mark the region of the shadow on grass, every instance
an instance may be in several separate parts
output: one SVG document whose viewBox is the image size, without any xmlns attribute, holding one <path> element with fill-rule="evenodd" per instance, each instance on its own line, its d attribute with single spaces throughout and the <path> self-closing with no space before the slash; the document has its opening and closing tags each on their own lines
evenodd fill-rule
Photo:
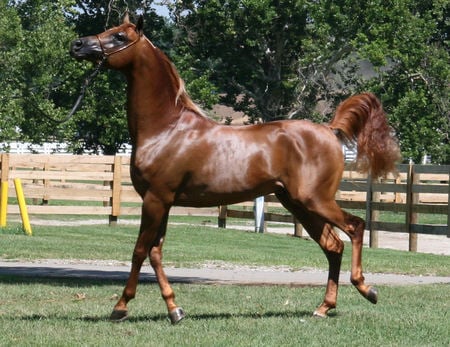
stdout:
<svg viewBox="0 0 450 347">
<path fill-rule="evenodd" d="M 114 279 L 112 278 L 106 278 L 98 277 L 97 279 L 80 277 L 74 278 L 75 277 L 52 276 L 44 277 L 28 275 L 0 275 L 0 283 L 4 284 L 15 285 L 28 285 L 40 284 L 52 286 L 61 286 L 72 287 L 89 286 L 93 285 L 97 286 L 101 286 L 118 285 L 116 284 L 125 285 L 125 280 L 121 278 Z M 151 281 L 146 281 L 149 283 Z"/>
<path fill-rule="evenodd" d="M 57 286 L 63 284 L 67 286 L 94 285 L 98 286 L 116 284 L 125 284 L 129 275 L 129 271 L 112 271 L 92 270 L 65 268 L 36 267 L 32 268 L 17 266 L 16 267 L 0 268 L 0 283 L 9 284 L 44 284 Z M 169 276 L 169 282 L 176 284 L 210 284 L 217 283 L 209 278 L 203 277 L 177 276 Z M 157 283 L 155 275 L 147 273 L 140 273 L 139 284 L 149 284 Z"/>
<path fill-rule="evenodd" d="M 225 312 L 213 313 L 206 313 L 188 314 L 185 319 L 188 320 L 201 321 L 220 320 L 236 318 L 249 319 L 268 319 L 272 318 L 293 319 L 300 319 L 311 318 L 312 315 L 310 311 L 294 311 L 270 311 L 262 313 L 252 312 L 229 313 Z M 166 321 L 170 324 L 168 316 L 164 314 L 154 314 L 131 316 L 125 321 L 119 323 L 110 321 L 108 316 L 95 316 L 73 317 L 54 315 L 44 315 L 34 314 L 32 315 L 18 317 L 19 320 L 26 321 L 56 321 L 79 321 L 93 323 L 129 324 L 145 322 L 159 322 Z M 336 316 L 334 313 L 330 317 Z"/>
<path fill-rule="evenodd" d="M 63 285 L 68 286 L 93 285 L 100 286 L 116 284 L 125 284 L 129 276 L 129 270 L 96 270 L 65 268 L 59 268 L 40 266 L 31 267 L 23 266 L 14 266 L 8 267 L 0 268 L 0 283 L 7 284 L 43 284 L 55 286 Z M 215 285 L 219 283 L 224 285 L 229 284 L 233 285 L 256 286 L 276 286 L 301 287 L 322 287 L 322 284 L 297 283 L 261 283 L 257 282 L 251 283 L 241 283 L 238 281 L 220 281 L 214 278 L 187 276 L 168 276 L 169 282 L 173 284 L 190 284 Z M 139 279 L 139 284 L 152 284 L 157 283 L 156 276 L 152 273 L 145 273 L 141 272 Z"/>
<path fill-rule="evenodd" d="M 31 275 L 0 275 L 0 283 L 14 285 L 27 285 L 42 284 L 56 287 L 61 286 L 79 288 L 82 286 L 91 286 L 124 285 L 124 279 L 120 278 L 113 278 L 109 277 L 105 279 L 101 277 L 94 278 L 54 277 L 31 277 Z M 253 311 L 233 313 L 228 312 L 223 312 L 210 313 L 208 312 L 192 313 L 187 313 L 186 320 L 198 321 L 236 319 L 267 319 L 271 318 L 298 319 L 310 318 L 312 315 L 312 311 L 300 310 L 290 310 L 258 312 Z M 58 314 L 31 314 L 13 318 L 24 321 L 74 321 L 94 323 L 103 323 L 120 324 L 109 321 L 109 316 L 102 315 L 82 316 L 66 316 Z M 132 315 L 123 323 L 160 322 L 165 321 L 170 324 L 167 314 L 161 313 L 157 314 L 150 314 Z M 182 278 L 177 280 L 172 278 L 171 281 L 175 283 L 186 284 L 192 283 L 199 284 L 212 284 L 209 282 L 200 283 L 197 279 Z M 143 281 L 149 284 L 157 284 L 154 278 Z M 330 317 L 336 316 L 336 312 L 331 312 Z"/>
</svg>

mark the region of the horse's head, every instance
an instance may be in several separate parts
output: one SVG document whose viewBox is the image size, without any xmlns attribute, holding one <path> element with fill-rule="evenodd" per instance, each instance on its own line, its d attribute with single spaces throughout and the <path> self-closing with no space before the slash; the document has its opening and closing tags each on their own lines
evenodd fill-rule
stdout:
<svg viewBox="0 0 450 347">
<path fill-rule="evenodd" d="M 126 14 L 121 25 L 110 29 L 100 34 L 78 38 L 71 43 L 70 54 L 75 58 L 81 60 L 88 60 L 94 62 L 98 62 L 105 60 L 107 66 L 113 69 L 120 69 L 124 67 L 131 61 L 133 54 L 133 48 L 140 40 L 143 36 L 143 22 L 142 15 L 139 19 L 137 25 L 130 23 L 128 14 Z"/>
</svg>

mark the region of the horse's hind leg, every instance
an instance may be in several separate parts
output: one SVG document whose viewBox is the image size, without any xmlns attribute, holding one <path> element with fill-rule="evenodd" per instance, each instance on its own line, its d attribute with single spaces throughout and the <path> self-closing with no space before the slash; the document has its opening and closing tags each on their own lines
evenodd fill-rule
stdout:
<svg viewBox="0 0 450 347">
<path fill-rule="evenodd" d="M 294 202 L 285 194 L 277 194 L 278 198 L 287 209 L 297 217 L 309 234 L 320 246 L 326 255 L 329 265 L 329 271 L 327 285 L 323 303 L 314 311 L 314 316 L 325 317 L 328 311 L 336 307 L 337 301 L 338 287 L 341 263 L 344 245 L 330 224 L 325 222 L 320 216 L 307 210 L 300 204 Z"/>
<path fill-rule="evenodd" d="M 345 217 L 344 219 L 347 227 L 342 229 L 350 238 L 352 243 L 351 274 L 351 281 L 352 283 L 364 297 L 374 304 L 376 304 L 378 299 L 378 293 L 376 288 L 371 286 L 367 286 L 364 282 L 365 279 L 363 275 L 362 264 L 362 249 L 365 226 L 365 222 L 360 218 L 343 211 Z"/>
<path fill-rule="evenodd" d="M 319 216 L 311 214 L 302 219 L 301 222 L 310 235 L 320 246 L 327 258 L 329 265 L 329 270 L 326 290 L 323 303 L 314 311 L 313 316 L 325 317 L 328 311 L 336 307 L 337 303 L 337 298 L 340 270 L 344 244 L 329 223 L 325 223 Z"/>
<path fill-rule="evenodd" d="M 360 218 L 343 211 L 334 200 L 326 202 L 311 202 L 308 207 L 308 209 L 315 212 L 334 225 L 339 228 L 349 236 L 351 240 L 352 246 L 351 271 L 351 282 L 366 299 L 375 304 L 377 301 L 378 294 L 376 288 L 368 286 L 364 283 L 364 279 L 362 267 L 362 251 L 365 222 Z"/>
</svg>

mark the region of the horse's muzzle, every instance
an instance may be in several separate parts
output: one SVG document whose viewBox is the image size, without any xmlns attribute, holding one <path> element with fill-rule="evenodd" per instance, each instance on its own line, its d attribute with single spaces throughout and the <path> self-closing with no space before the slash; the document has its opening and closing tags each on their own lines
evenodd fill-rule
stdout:
<svg viewBox="0 0 450 347">
<path fill-rule="evenodd" d="M 70 49 L 70 55 L 75 58 L 79 60 L 84 60 L 97 61 L 102 58 L 103 54 L 102 48 L 101 48 L 98 40 L 94 37 L 86 37 L 82 38 L 75 39 L 71 44 Z"/>
</svg>

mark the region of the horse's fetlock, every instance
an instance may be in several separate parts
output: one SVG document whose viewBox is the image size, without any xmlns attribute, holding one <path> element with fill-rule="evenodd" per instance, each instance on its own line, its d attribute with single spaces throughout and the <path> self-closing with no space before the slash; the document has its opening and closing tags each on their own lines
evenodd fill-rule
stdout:
<svg viewBox="0 0 450 347">
<path fill-rule="evenodd" d="M 162 297 L 165 301 L 169 300 L 173 300 L 175 299 L 175 295 L 173 291 L 167 291 L 169 292 L 165 292 L 161 293 Z"/>
<path fill-rule="evenodd" d="M 360 275 L 362 276 L 353 277 L 352 276 L 350 280 L 353 285 L 357 287 L 363 284 L 364 284 L 364 280 L 365 280 L 364 276 Z"/>
</svg>

